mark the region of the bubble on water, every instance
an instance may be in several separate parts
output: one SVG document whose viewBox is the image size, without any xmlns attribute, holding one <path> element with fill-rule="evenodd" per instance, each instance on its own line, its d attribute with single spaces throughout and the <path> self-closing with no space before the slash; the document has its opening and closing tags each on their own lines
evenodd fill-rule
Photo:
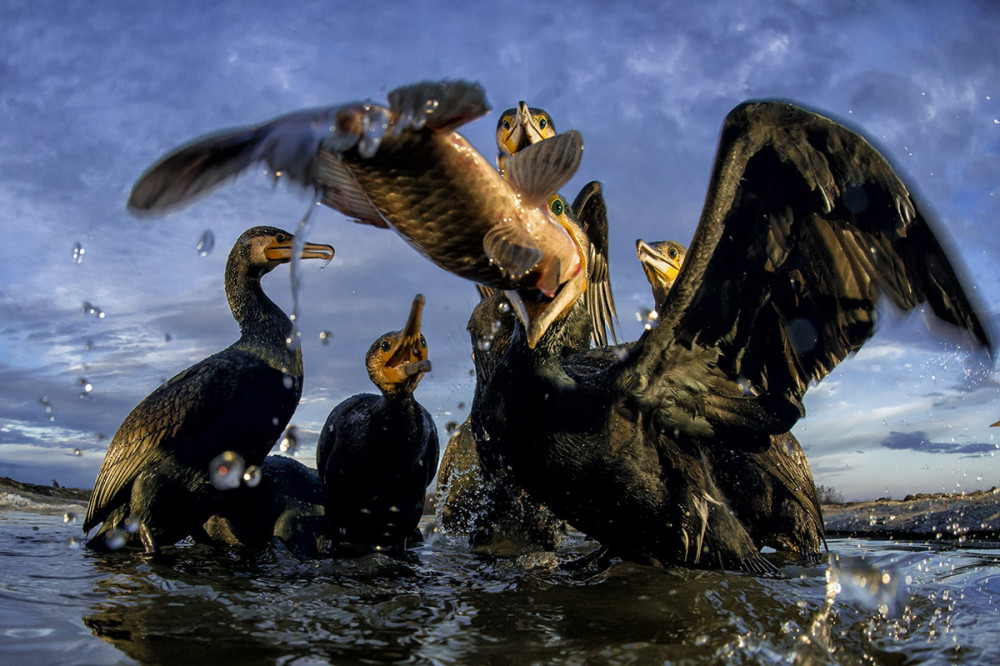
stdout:
<svg viewBox="0 0 1000 666">
<path fill-rule="evenodd" d="M 319 333 L 320 340 L 322 345 L 327 345 L 333 337 L 333 332 L 325 330 Z"/>
<path fill-rule="evenodd" d="M 214 486 L 222 491 L 236 488 L 240 485 L 245 468 L 245 463 L 243 457 L 235 451 L 225 451 L 212 459 L 209 465 L 210 478 Z"/>
<path fill-rule="evenodd" d="M 74 263 L 78 264 L 82 263 L 83 257 L 85 250 L 81 244 L 78 241 L 74 246 L 72 255 Z"/>
<path fill-rule="evenodd" d="M 281 440 L 280 441 L 279 448 L 281 452 L 291 455 L 296 455 L 299 448 L 299 438 L 296 425 L 291 425 L 286 430 Z"/>
<path fill-rule="evenodd" d="M 63 520 L 65 524 L 75 524 L 77 520 L 77 514 L 73 512 L 68 512 L 63 515 Z"/>
<path fill-rule="evenodd" d="M 197 243 L 196 248 L 200 256 L 204 257 L 209 255 L 213 250 L 215 243 L 215 238 L 214 233 L 210 230 L 205 230 L 202 234 Z"/>
<path fill-rule="evenodd" d="M 259 485 L 262 478 L 262 471 L 258 466 L 250 465 L 245 471 L 242 478 L 244 485 L 251 488 L 256 487 Z"/>
<path fill-rule="evenodd" d="M 113 550 L 117 550 L 123 547 L 127 540 L 124 531 L 118 528 L 115 528 L 106 533 L 105 538 L 105 543 L 108 549 Z"/>
<path fill-rule="evenodd" d="M 81 308 L 84 313 L 94 316 L 100 319 L 105 319 L 105 312 L 88 301 L 83 301 Z"/>
</svg>

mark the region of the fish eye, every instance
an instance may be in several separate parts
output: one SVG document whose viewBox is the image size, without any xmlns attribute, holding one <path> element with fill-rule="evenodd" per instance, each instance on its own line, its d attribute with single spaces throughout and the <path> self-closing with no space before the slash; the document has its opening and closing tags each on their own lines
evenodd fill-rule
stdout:
<svg viewBox="0 0 1000 666">
<path fill-rule="evenodd" d="M 559 198 L 555 198 L 550 205 L 550 209 L 554 215 L 559 216 L 563 215 L 564 207 L 562 202 Z"/>
<path fill-rule="evenodd" d="M 389 352 L 391 346 L 388 340 L 383 340 L 381 343 L 380 347 L 382 352 Z"/>
</svg>

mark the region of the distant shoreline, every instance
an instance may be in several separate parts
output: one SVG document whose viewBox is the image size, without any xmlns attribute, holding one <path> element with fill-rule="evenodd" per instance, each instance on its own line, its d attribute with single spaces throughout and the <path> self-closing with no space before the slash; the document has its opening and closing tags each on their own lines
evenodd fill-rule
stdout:
<svg viewBox="0 0 1000 666">
<path fill-rule="evenodd" d="M 926 540 L 1000 541 L 1000 491 L 995 487 L 988 490 L 959 494 L 942 493 L 909 495 L 902 500 L 883 499 L 823 505 L 823 511 L 827 537 L 888 538 Z M 0 477 L 0 511 L 23 510 L 38 512 L 63 512 L 68 505 L 85 508 L 92 490 L 39 485 L 17 481 L 8 477 Z"/>
</svg>

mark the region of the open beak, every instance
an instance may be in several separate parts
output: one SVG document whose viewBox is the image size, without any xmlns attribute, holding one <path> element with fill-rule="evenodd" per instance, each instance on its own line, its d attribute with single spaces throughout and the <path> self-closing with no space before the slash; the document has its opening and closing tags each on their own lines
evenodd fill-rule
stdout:
<svg viewBox="0 0 1000 666">
<path fill-rule="evenodd" d="M 396 375 L 396 381 L 401 382 L 414 376 L 431 371 L 431 363 L 426 357 L 427 353 L 426 342 L 421 333 L 421 317 L 426 298 L 421 294 L 416 294 L 405 327 L 400 333 L 387 361 L 385 369 L 387 376 Z"/>
<path fill-rule="evenodd" d="M 294 239 L 290 236 L 280 240 L 276 239 L 265 248 L 265 255 L 269 260 L 286 263 L 292 260 Z M 312 243 L 307 242 L 302 246 L 301 259 L 323 259 L 329 262 L 333 259 L 335 251 L 331 245 Z"/>
</svg>

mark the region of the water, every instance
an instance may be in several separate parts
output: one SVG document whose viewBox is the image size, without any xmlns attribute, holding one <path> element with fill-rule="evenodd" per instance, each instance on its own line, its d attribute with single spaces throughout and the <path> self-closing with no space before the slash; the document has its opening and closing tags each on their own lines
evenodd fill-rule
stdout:
<svg viewBox="0 0 1000 666">
<path fill-rule="evenodd" d="M 552 555 L 540 554 L 515 560 L 490 559 L 470 552 L 462 540 L 431 533 L 428 542 L 399 560 L 380 553 L 353 559 L 299 561 L 277 546 L 251 557 L 189 544 L 152 558 L 136 553 L 95 554 L 81 546 L 79 522 L 66 523 L 64 507 L 55 516 L 19 511 L 0 512 L 0 664 L 150 663 L 521 663 L 659 663 L 816 664 L 960 662 L 997 664 L 1000 659 L 1000 548 L 982 545 L 957 549 L 940 545 L 834 539 L 830 543 L 834 561 L 810 567 L 784 566 L 779 577 L 763 578 L 733 573 L 655 569 L 619 562 L 602 572 L 573 573 L 552 567 Z M 570 540 L 568 552 L 584 553 L 591 545 L 578 535 Z"/>
</svg>

